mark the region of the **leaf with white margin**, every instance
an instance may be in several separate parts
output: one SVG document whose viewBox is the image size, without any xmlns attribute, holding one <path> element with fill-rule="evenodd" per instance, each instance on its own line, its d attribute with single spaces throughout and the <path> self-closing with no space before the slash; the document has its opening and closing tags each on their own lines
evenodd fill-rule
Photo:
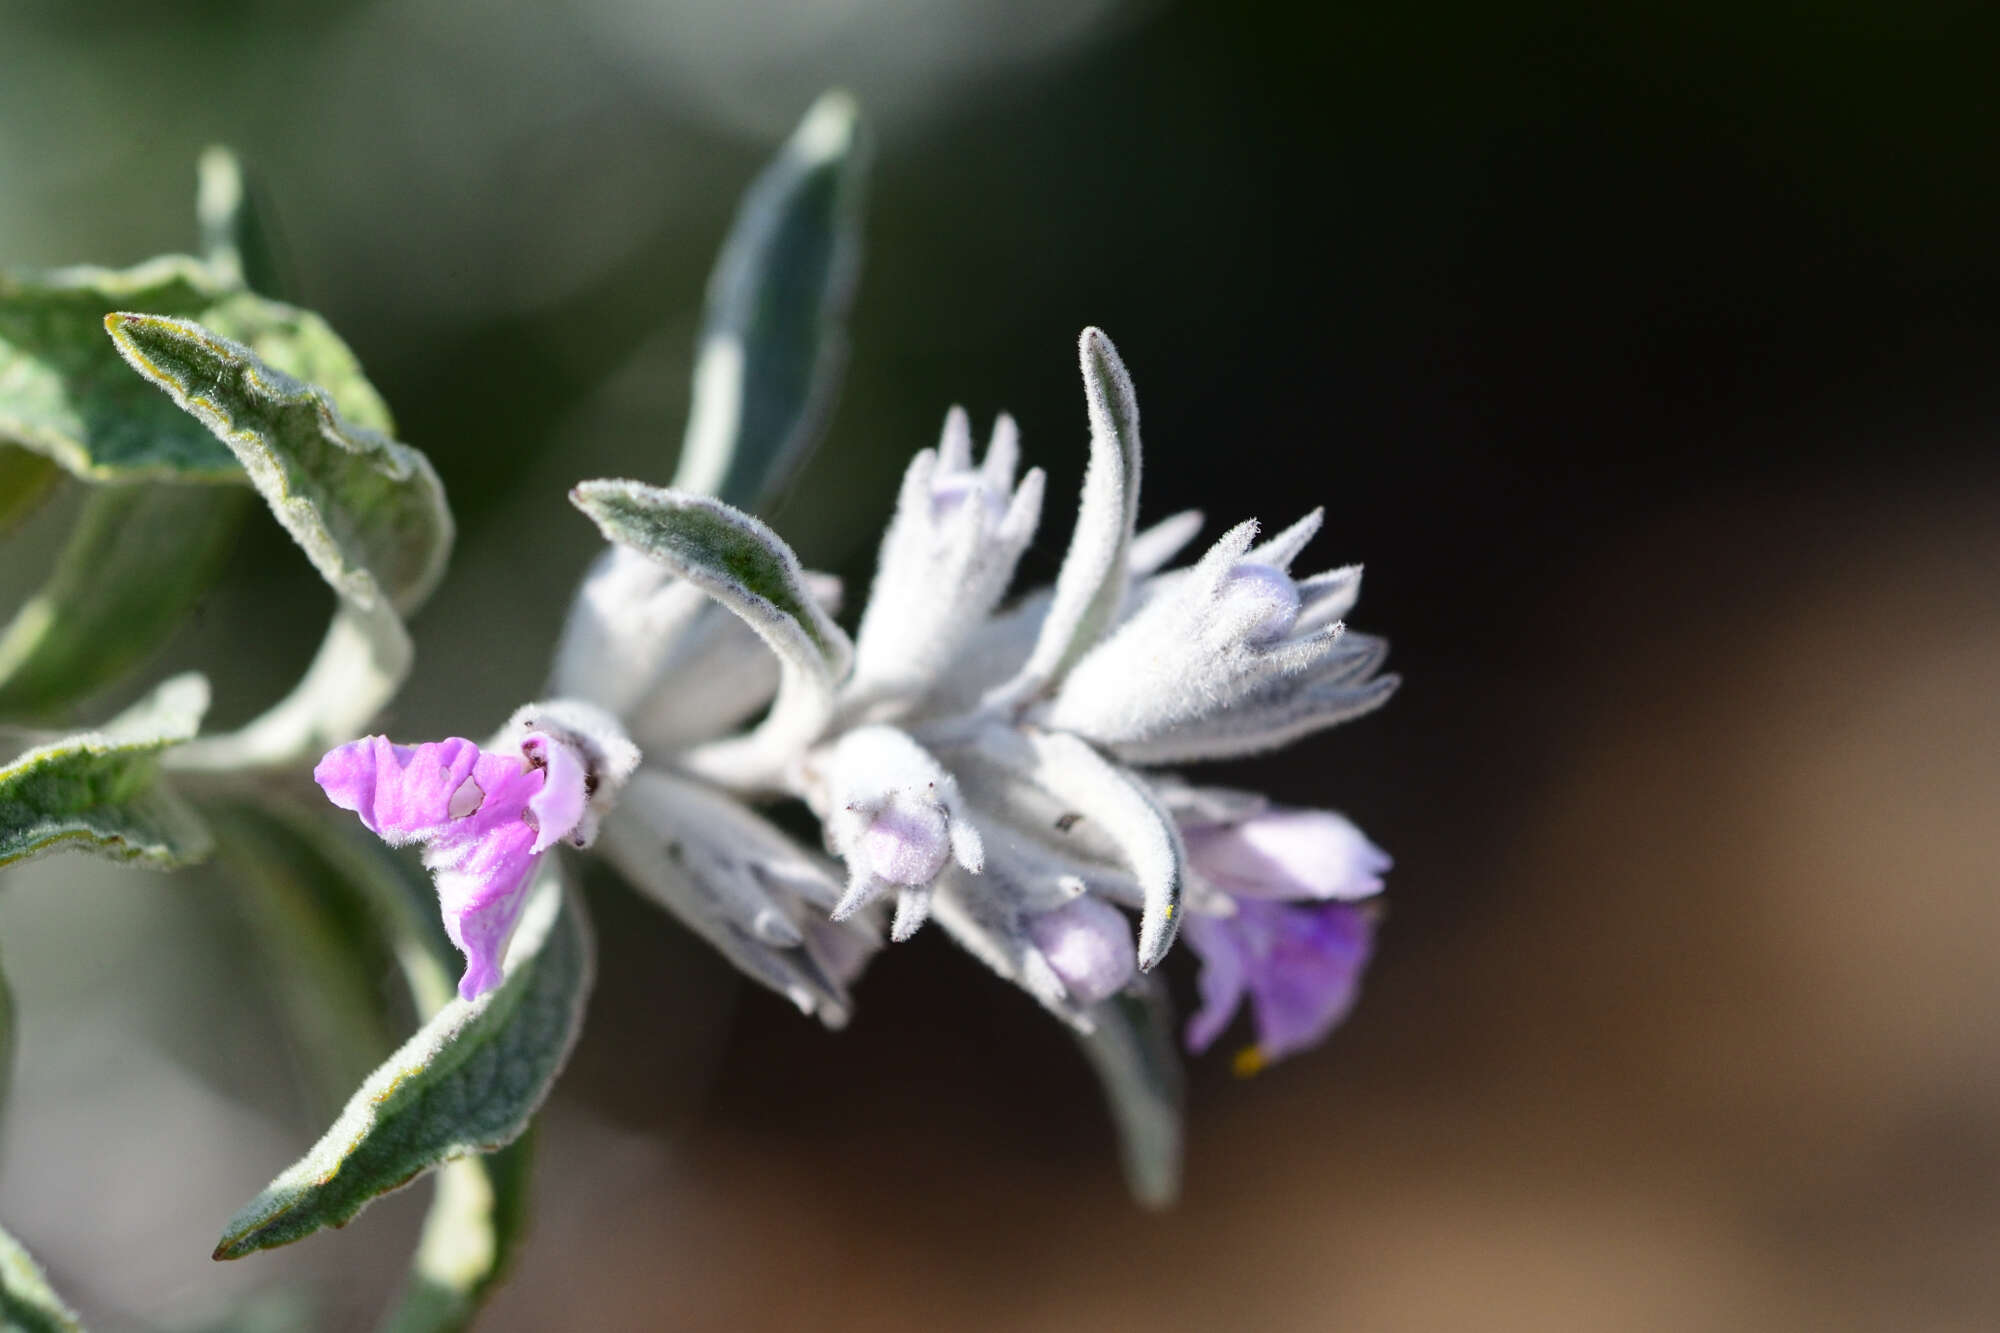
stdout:
<svg viewBox="0 0 2000 1333">
<path fill-rule="evenodd" d="M 9 1233 L 0 1228 L 0 1328 L 9 1333 L 81 1333 L 82 1327 L 74 1311 L 54 1292 L 42 1270 L 25 1248 Z"/>
<path fill-rule="evenodd" d="M 426 456 L 370 426 L 346 419 L 326 390 L 300 380 L 262 360 L 252 349 L 189 320 L 120 311 L 106 316 L 103 322 L 120 356 L 229 448 L 284 526 L 329 584 L 345 598 L 367 606 L 381 595 L 405 615 L 425 600 L 443 574 L 453 530 L 441 485 Z"/>
<path fill-rule="evenodd" d="M 208 588 L 222 565 L 250 497 L 239 488 L 214 486 L 137 483 L 91 487 L 50 580 L 22 606 L 0 636 L 0 715 L 39 717 L 110 685 L 144 662 L 167 641 Z"/>
<path fill-rule="evenodd" d="M 334 1105 L 394 1046 L 389 998 L 382 989 L 383 962 L 391 956 L 417 1018 L 428 1018 L 453 1001 L 455 952 L 433 911 L 434 890 L 423 872 L 353 825 L 332 821 L 267 793 L 254 801 L 218 797 L 202 807 L 215 827 L 222 858 L 233 869 L 265 938 L 292 1027 L 315 1055 L 314 1072 L 345 1079 L 329 1092 Z M 437 1173 L 435 1192 L 401 1305 L 388 1326 L 411 1333 L 464 1327 L 500 1277 L 522 1234 L 532 1135 L 526 1135 L 497 1152 L 448 1162 Z"/>
<path fill-rule="evenodd" d="M 994 727 L 980 734 L 976 755 L 1015 770 L 1040 790 L 1080 815 L 1115 844 L 1141 890 L 1143 904 L 1138 947 L 1139 968 L 1149 972 L 1165 957 L 1179 931 L 1187 875 L 1186 855 L 1174 821 L 1139 778 L 1106 758 L 1085 741 L 1065 733 L 1028 729 L 1016 730 Z"/>
<path fill-rule="evenodd" d="M 193 737 L 208 703 L 209 689 L 205 678 L 191 672 L 166 681 L 146 698 L 96 731 L 72 735 L 32 748 L 0 768 L 0 866 L 72 847 L 159 868 L 170 868 L 201 859 L 210 849 L 209 831 L 192 810 L 158 777 L 163 753 Z"/>
<path fill-rule="evenodd" d="M 325 1227 L 343 1225 L 374 1199 L 449 1161 L 502 1148 L 522 1134 L 562 1067 L 577 1037 L 592 976 L 592 945 L 581 903 L 570 890 L 556 857 L 545 858 L 505 963 L 505 978 L 498 987 L 473 1000 L 452 999 L 364 1083 L 320 1142 L 229 1221 L 213 1257 L 228 1260 L 303 1238 Z"/>
<path fill-rule="evenodd" d="M 1136 526 L 1142 463 L 1138 409 L 1131 379 L 1108 336 L 1093 326 L 1079 336 L 1079 358 L 1084 381 L 1091 439 L 1076 528 L 1056 581 L 1053 599 L 1031 654 L 1015 679 L 995 692 L 994 702 L 1015 707 L 1042 694 L 1114 624 L 1126 590 L 1128 553 Z"/>
<path fill-rule="evenodd" d="M 212 145 L 201 153 L 197 166 L 197 221 L 205 258 L 218 276 L 270 297 L 286 299 L 294 288 L 289 260 L 274 223 L 273 211 L 261 184 L 231 149 Z"/>
<path fill-rule="evenodd" d="M 685 766 L 705 777 L 738 788 L 774 788 L 787 762 L 823 731 L 833 715 L 836 688 L 853 661 L 853 645 L 813 596 L 807 577 L 791 549 L 764 523 L 717 500 L 628 481 L 598 480 L 581 483 L 571 491 L 572 502 L 593 520 L 608 540 L 637 550 L 703 590 L 749 625 L 779 658 L 782 675 L 779 692 L 763 722 L 750 734 L 700 747 L 685 756 Z"/>
<path fill-rule="evenodd" d="M 1163 984 L 1156 978 L 1140 978 L 1128 989 L 1090 1008 L 1094 1031 L 1076 1037 L 1098 1077 L 1119 1135 L 1121 1160 L 1129 1187 L 1139 1203 L 1152 1209 L 1170 1206 L 1179 1194 L 1182 1173 L 1185 1078 L 1174 1035 L 1174 1015 Z"/>
<path fill-rule="evenodd" d="M 314 662 L 291 695 L 234 735 L 207 739 L 177 758 L 177 767 L 226 768 L 291 762 L 356 735 L 401 686 L 413 654 L 400 618 L 424 602 L 440 578 L 452 543 L 453 526 L 440 483 L 426 456 L 367 426 L 348 421 L 327 393 L 260 361 L 251 350 L 184 320 L 120 312 L 103 321 L 121 355 L 229 447 L 279 520 L 342 600 Z"/>
<path fill-rule="evenodd" d="M 748 511 L 766 506 L 810 452 L 830 408 L 846 356 L 844 326 L 859 267 L 863 187 L 868 156 L 858 108 L 850 97 L 833 91 L 815 103 L 789 141 L 747 192 L 710 278 L 692 385 L 691 409 L 674 483 L 675 489 L 714 496 Z"/>
<path fill-rule="evenodd" d="M 321 386 L 348 421 L 382 432 L 393 430 L 389 413 L 344 342 L 318 316 L 244 290 L 205 263 L 185 256 L 164 256 L 123 271 L 81 266 L 42 274 L 0 274 L 0 440 L 44 455 L 88 481 L 178 480 L 242 484 L 244 471 L 223 443 L 131 375 L 103 334 L 105 315 L 118 309 L 195 321 L 246 346 L 268 367 Z"/>
</svg>

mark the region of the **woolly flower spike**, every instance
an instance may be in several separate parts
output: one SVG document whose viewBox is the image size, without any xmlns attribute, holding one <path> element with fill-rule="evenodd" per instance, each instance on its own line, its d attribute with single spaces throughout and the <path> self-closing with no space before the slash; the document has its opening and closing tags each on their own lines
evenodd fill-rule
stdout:
<svg viewBox="0 0 2000 1333">
<path fill-rule="evenodd" d="M 526 902 L 526 888 L 543 853 L 560 841 L 588 847 L 601 814 L 637 763 L 637 753 L 608 718 L 587 707 L 560 702 L 521 710 L 489 750 L 461 738 L 404 747 L 376 735 L 338 747 L 320 761 L 313 776 L 335 805 L 358 813 L 364 826 L 392 845 L 420 844 L 437 888 L 446 932 L 468 961 L 458 991 L 468 1000 L 493 988 L 501 980 L 501 962 Z"/>
<path fill-rule="evenodd" d="M 1283 900 L 1339 904 L 1378 890 L 1387 861 L 1338 815 L 1272 810 L 1258 797 L 1191 788 L 1147 767 L 1265 750 L 1379 705 L 1396 684 L 1375 674 L 1386 647 L 1342 625 L 1359 592 L 1358 566 L 1297 578 L 1291 567 L 1322 521 L 1318 511 L 1258 545 L 1255 522 L 1239 523 L 1188 569 L 1164 569 L 1201 526 L 1190 513 L 1139 531 L 1140 417 L 1132 383 L 1108 337 L 1091 328 L 1078 341 L 1090 442 L 1074 536 L 1053 587 L 1000 606 L 1039 517 L 1045 478 L 1032 469 L 1016 483 L 1019 443 L 1012 420 L 999 417 L 983 460 L 975 461 L 970 420 L 953 408 L 938 445 L 909 464 L 854 641 L 832 619 L 816 579 L 766 524 L 708 497 L 625 481 L 583 482 L 571 495 L 615 546 L 585 581 L 558 657 L 557 684 L 616 711 L 646 748 L 646 768 L 604 830 L 606 852 L 641 889 L 672 908 L 751 976 L 833 1025 L 851 1011 L 846 986 L 881 936 L 880 905 L 894 900 L 891 939 L 909 939 L 926 920 L 1089 1039 L 1097 1060 L 1134 1059 L 1129 998 L 1156 1011 L 1161 988 L 1147 979 L 1185 928 L 1204 965 L 1203 1042 L 1213 1040 L 1245 994 L 1257 1003 L 1268 1050 L 1281 1054 L 1338 1021 L 1365 953 L 1365 925 Z M 746 807 L 782 798 L 805 803 L 834 867 Z"/>
</svg>

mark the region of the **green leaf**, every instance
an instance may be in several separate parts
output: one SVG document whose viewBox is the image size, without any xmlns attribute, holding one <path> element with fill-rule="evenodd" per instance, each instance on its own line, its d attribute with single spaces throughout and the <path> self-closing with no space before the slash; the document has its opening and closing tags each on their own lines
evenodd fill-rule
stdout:
<svg viewBox="0 0 2000 1333">
<path fill-rule="evenodd" d="M 0 535 L 4 535 L 36 510 L 51 493 L 63 474 L 60 468 L 43 456 L 12 445 L 0 444 Z"/>
<path fill-rule="evenodd" d="M 230 149 L 211 145 L 198 160 L 197 218 L 205 258 L 218 276 L 270 297 L 285 299 L 295 290 L 289 257 L 274 222 L 274 211 L 261 184 Z"/>
<path fill-rule="evenodd" d="M 745 622 L 777 655 L 782 669 L 778 693 L 765 717 L 752 732 L 704 745 L 685 756 L 686 767 L 703 778 L 736 787 L 775 786 L 787 761 L 822 733 L 834 714 L 837 685 L 851 666 L 854 651 L 848 638 L 811 596 L 796 555 L 764 523 L 717 500 L 626 481 L 600 480 L 583 482 L 571 490 L 571 501 L 595 521 L 606 538 L 655 560 L 708 594 Z"/>
<path fill-rule="evenodd" d="M 115 682 L 161 647 L 206 590 L 221 567 L 249 497 L 236 488 L 163 484 L 126 484 L 92 488 L 51 580 L 22 607 L 0 637 L 0 714 L 40 717 Z"/>
<path fill-rule="evenodd" d="M 209 833 L 196 815 L 158 776 L 162 752 L 193 737 L 208 701 L 208 683 L 199 675 L 190 673 L 166 681 L 148 698 L 106 724 L 102 731 L 76 734 L 30 749 L 0 769 L 0 866 L 71 847 L 167 869 L 201 858 L 209 849 Z"/>
<path fill-rule="evenodd" d="M 52 1289 L 39 1266 L 24 1248 L 6 1231 L 0 1229 L 0 1331 L 7 1333 L 81 1333 L 82 1326 L 76 1315 Z"/>
<path fill-rule="evenodd" d="M 400 687 L 414 656 L 401 617 L 423 603 L 442 575 L 454 531 L 440 481 L 424 455 L 342 415 L 329 395 L 261 361 L 251 350 L 186 320 L 120 312 L 104 320 L 119 353 L 232 450 L 269 506 L 343 601 L 316 659 L 290 695 L 235 735 L 209 739 L 176 757 L 176 767 L 214 769 L 291 763 L 359 733 Z"/>
<path fill-rule="evenodd" d="M 747 192 L 709 282 L 693 380 L 691 409 L 674 488 L 713 496 L 751 511 L 769 504 L 815 443 L 834 396 L 845 359 L 844 325 L 859 267 L 862 197 L 868 155 L 858 109 L 847 95 L 835 92 L 820 98 L 777 157 Z"/>
<path fill-rule="evenodd" d="M 474 1000 L 452 999 L 365 1082 L 321 1141 L 232 1219 L 215 1250 L 216 1259 L 231 1259 L 297 1240 L 325 1227 L 343 1225 L 377 1196 L 401 1187 L 445 1162 L 501 1148 L 521 1135 L 560 1070 L 576 1038 L 591 980 L 592 946 L 582 909 L 553 856 L 544 861 L 509 953 L 502 985 Z"/>
<path fill-rule="evenodd" d="M 227 447 L 317 569 L 344 598 L 368 606 L 382 595 L 404 615 L 422 603 L 442 576 L 453 529 L 441 484 L 425 456 L 367 425 L 345 418 L 328 392 L 269 363 L 251 348 L 190 320 L 133 312 L 107 314 L 103 322 L 119 355 Z"/>
<path fill-rule="evenodd" d="M 195 321 L 250 348 L 265 365 L 323 387 L 347 421 L 383 433 L 394 429 L 386 407 L 362 374 L 354 355 L 318 316 L 245 291 L 196 259 L 168 255 L 122 271 L 83 266 L 41 274 L 0 275 L 0 440 L 43 454 L 81 478 L 94 481 L 173 480 L 242 483 L 244 471 L 221 441 L 133 377 L 103 336 L 104 316 L 116 309 Z"/>
<path fill-rule="evenodd" d="M 716 500 L 628 481 L 600 480 L 582 482 L 571 490 L 571 501 L 595 522 L 606 539 L 640 552 L 701 588 L 744 619 L 785 659 L 796 658 L 836 679 L 845 672 L 853 650 L 845 635 L 811 596 L 796 555 L 767 525 Z"/>
<path fill-rule="evenodd" d="M 1178 1198 L 1182 1171 L 1184 1075 L 1174 1036 L 1174 1017 L 1163 986 L 1153 977 L 1090 1009 L 1094 1031 L 1076 1037 L 1099 1078 L 1119 1135 L 1122 1164 L 1133 1196 L 1146 1207 L 1163 1208 Z"/>
<path fill-rule="evenodd" d="M 340 1080 L 327 1099 L 336 1107 L 393 1046 L 390 1012 L 407 1006 L 420 1018 L 430 1018 L 453 1000 L 455 952 L 437 920 L 432 887 L 420 871 L 348 821 L 335 822 L 266 793 L 257 801 L 218 798 L 204 803 L 203 812 L 215 827 L 221 857 L 234 871 L 269 958 L 275 960 L 276 986 L 294 1032 L 301 1035 L 315 1073 L 325 1081 Z M 532 1135 L 525 1135 L 498 1152 L 446 1162 L 437 1172 L 435 1193 L 404 1296 L 389 1326 L 407 1333 L 464 1328 L 503 1273 L 523 1230 Z M 410 1005 L 396 1006 L 376 983 L 392 954 Z"/>
</svg>

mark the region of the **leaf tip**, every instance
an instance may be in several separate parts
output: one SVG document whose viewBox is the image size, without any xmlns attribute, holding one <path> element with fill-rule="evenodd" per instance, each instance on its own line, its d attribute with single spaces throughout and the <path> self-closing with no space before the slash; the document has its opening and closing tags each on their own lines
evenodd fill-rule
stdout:
<svg viewBox="0 0 2000 1333">
<path fill-rule="evenodd" d="M 808 165 L 817 165 L 850 155 L 854 151 L 860 131 L 861 115 L 858 101 L 845 90 L 836 88 L 825 92 L 811 107 L 792 136 L 791 148 Z"/>
</svg>

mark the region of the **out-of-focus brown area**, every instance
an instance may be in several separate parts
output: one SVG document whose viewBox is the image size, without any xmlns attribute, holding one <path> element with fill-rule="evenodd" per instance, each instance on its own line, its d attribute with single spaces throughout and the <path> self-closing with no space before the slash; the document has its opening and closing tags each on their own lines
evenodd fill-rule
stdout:
<svg viewBox="0 0 2000 1333">
<path fill-rule="evenodd" d="M 836 1038 L 800 1031 L 774 1005 L 751 1005 L 724 1062 L 718 1094 L 667 1148 L 606 1121 L 637 1109 L 615 1091 L 575 1088 L 552 1119 L 540 1225 L 518 1280 L 494 1312 L 498 1328 L 1988 1328 L 2000 1307 L 2000 534 L 1985 489 L 1743 493 L 1691 505 L 1634 529 L 1547 591 L 1533 619 L 1510 626 L 1493 693 L 1466 711 L 1467 763 L 1429 774 L 1428 807 L 1402 812 L 1395 904 L 1366 1003 L 1318 1054 L 1244 1082 L 1207 1067 L 1196 1081 L 1187 1197 L 1166 1216 L 1142 1216 L 1124 1202 L 1080 1065 L 1026 1003 L 1008 997 L 943 1012 L 893 954 L 872 984 L 856 1030 Z M 1425 900 L 1476 876 L 1483 906 L 1450 918 Z M 1518 765 L 1520 781 L 1487 786 L 1490 769 Z"/>
<path fill-rule="evenodd" d="M 954 403 L 1015 413 L 1051 496 L 1024 582 L 1053 574 L 1083 459 L 1075 332 L 1099 323 L 1131 364 L 1144 414 L 1147 518 L 1199 505 L 1210 527 L 1329 508 L 1304 568 L 1368 562 L 1356 627 L 1387 635 L 1407 686 L 1385 711 L 1284 752 L 1200 774 L 1346 812 L 1397 858 L 1379 955 L 1358 1011 L 1324 1048 L 1242 1081 L 1222 1051 L 1193 1065 L 1185 1198 L 1157 1217 L 1127 1202 L 1095 1084 L 1056 1025 L 929 931 L 877 960 L 849 1031 L 826 1034 L 756 990 L 600 869 L 586 882 L 602 954 L 586 1035 L 542 1121 L 534 1233 L 484 1325 L 496 1329 L 1985 1330 L 2000 1321 L 2000 152 L 1994 151 L 1991 8 L 1967 4 L 1329 7 L 1096 0 L 578 1 L 466 10 L 432 1 L 16 7 L 0 50 L 0 260 L 121 262 L 185 244 L 194 154 L 220 138 L 261 168 L 298 261 L 300 296 L 339 328 L 445 481 L 462 534 L 444 587 L 414 624 L 419 667 L 385 724 L 396 736 L 482 735 L 540 687 L 567 595 L 597 541 L 562 495 L 580 477 L 670 475 L 704 273 L 740 188 L 819 88 L 850 85 L 881 131 L 850 368 L 827 441 L 772 522 L 859 603 L 900 470 Z M 328 1123 L 221 876 L 152 877 L 65 857 L 4 873 L 0 932 L 21 1038 L 0 1144 L 0 1214 L 99 1330 L 262 1328 L 370 1328 L 404 1272 L 425 1190 L 382 1201 L 343 1231 L 227 1266 L 206 1259 L 220 1224 Z M 228 577 L 154 672 L 207 670 L 224 727 L 277 696 L 317 643 L 331 598 L 275 525 L 248 524 Z M 8 547 L 0 594 L 25 593 L 62 530 L 55 520 Z"/>
</svg>

